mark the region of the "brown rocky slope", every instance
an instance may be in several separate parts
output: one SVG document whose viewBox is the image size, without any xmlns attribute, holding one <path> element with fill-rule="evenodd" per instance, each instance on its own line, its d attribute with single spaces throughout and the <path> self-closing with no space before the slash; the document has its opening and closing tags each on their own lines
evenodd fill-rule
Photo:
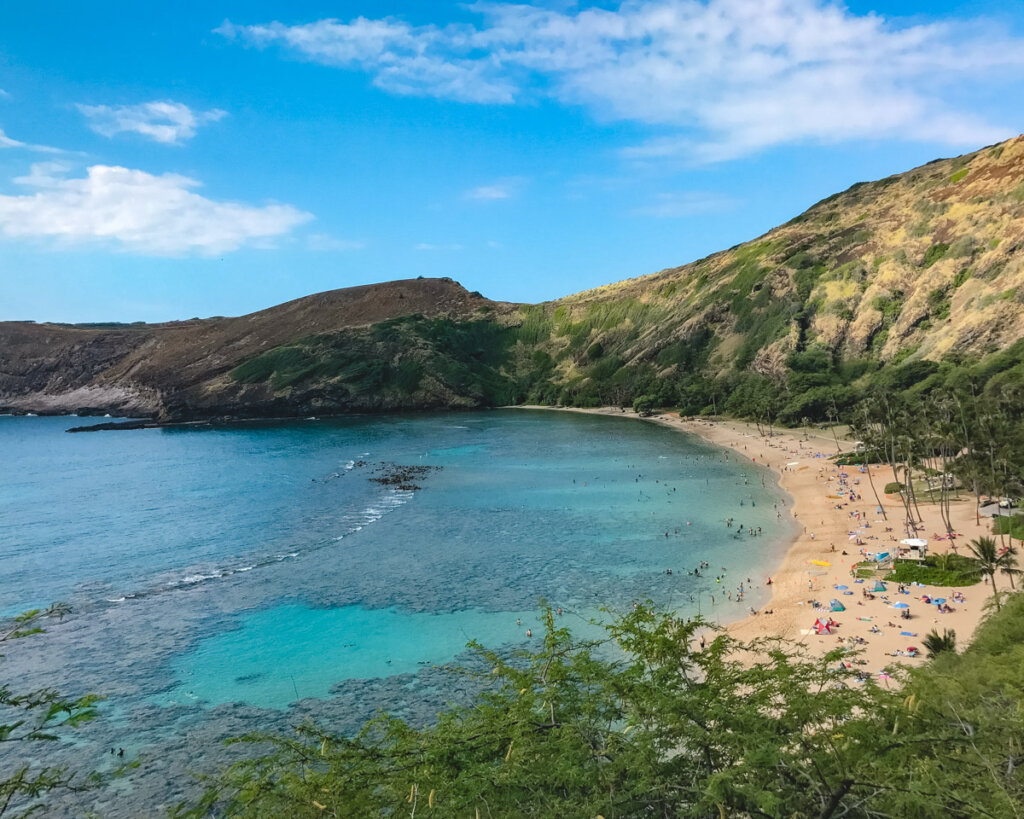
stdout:
<svg viewBox="0 0 1024 819">
<path fill-rule="evenodd" d="M 191 399 L 200 402 L 237 365 L 266 351 L 310 335 L 336 333 L 411 314 L 464 320 L 486 308 L 491 313 L 506 307 L 469 292 L 452 280 L 419 278 L 336 290 L 308 296 L 241 317 L 200 319 L 162 324 L 99 327 L 11 322 L 0 323 L 0 406 L 19 412 L 141 415 L 170 420 L 180 414 Z M 218 399 L 202 415 L 217 414 Z"/>
</svg>

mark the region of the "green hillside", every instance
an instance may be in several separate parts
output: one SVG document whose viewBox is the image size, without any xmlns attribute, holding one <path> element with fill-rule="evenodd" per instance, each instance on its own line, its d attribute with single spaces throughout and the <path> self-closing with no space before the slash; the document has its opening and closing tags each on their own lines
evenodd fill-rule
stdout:
<svg viewBox="0 0 1024 819">
<path fill-rule="evenodd" d="M 262 382 L 278 395 L 304 396 L 335 384 L 352 401 L 371 393 L 386 405 L 473 406 L 526 402 L 583 406 L 631 405 L 638 399 L 692 413 L 723 411 L 791 423 L 843 415 L 871 386 L 883 383 L 905 390 L 926 380 L 932 385 L 969 371 L 984 374 L 1019 365 L 1024 324 L 1024 137 L 875 182 L 855 185 L 753 241 L 687 265 L 543 304 L 486 312 L 442 324 L 413 317 L 301 341 L 246 362 L 230 373 L 236 383 Z"/>
</svg>

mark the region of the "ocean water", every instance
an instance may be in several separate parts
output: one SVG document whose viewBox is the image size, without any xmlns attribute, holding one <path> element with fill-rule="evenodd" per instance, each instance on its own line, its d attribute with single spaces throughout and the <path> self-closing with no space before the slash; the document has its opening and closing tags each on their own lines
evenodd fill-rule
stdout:
<svg viewBox="0 0 1024 819">
<path fill-rule="evenodd" d="M 143 763 L 116 791 L 69 798 L 56 808 L 74 816 L 86 806 L 109 815 L 141 815 L 191 792 L 189 771 L 214 769 L 229 758 L 219 740 L 256 729 L 286 729 L 309 717 L 338 730 L 353 730 L 380 707 L 420 722 L 463 693 L 438 666 L 467 659 L 465 644 L 472 639 L 494 648 L 522 645 L 539 632 L 538 600 L 562 609 L 565 623 L 585 633 L 602 609 L 625 610 L 640 599 L 723 622 L 768 599 L 762 580 L 779 560 L 791 531 L 784 499 L 766 471 L 742 458 L 662 427 L 626 419 L 537 411 L 512 410 L 66 435 L 80 418 L 0 418 L 0 615 L 58 600 L 70 601 L 75 614 L 42 636 L 15 644 L 0 668 L 6 680 L 105 694 L 104 718 L 79 732 L 74 743 L 46 749 L 48 757 L 86 768 L 110 768 L 112 746 Z M 726 600 L 727 591 L 749 577 L 753 587 L 742 604 Z M 397 466 L 422 468 L 401 485 L 382 482 Z M 760 537 L 738 536 L 724 519 L 763 530 Z M 689 573 L 703 559 L 713 566 L 699 578 Z"/>
</svg>

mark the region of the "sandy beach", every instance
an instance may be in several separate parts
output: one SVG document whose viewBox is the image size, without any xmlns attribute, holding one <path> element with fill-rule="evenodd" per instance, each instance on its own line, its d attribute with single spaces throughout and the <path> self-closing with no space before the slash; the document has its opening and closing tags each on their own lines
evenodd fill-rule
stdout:
<svg viewBox="0 0 1024 819">
<path fill-rule="evenodd" d="M 886 483 L 894 479 L 888 465 L 869 466 L 888 521 L 880 514 L 866 474 L 855 467 L 837 467 L 828 457 L 837 454 L 837 442 L 829 432 L 777 429 L 771 437 L 762 436 L 753 422 L 685 420 L 674 414 L 660 413 L 642 419 L 696 435 L 708 442 L 729 448 L 773 472 L 792 501 L 791 512 L 802 529 L 771 576 L 772 597 L 758 614 L 742 617 L 743 604 L 723 600 L 719 617 L 733 636 L 746 641 L 770 636 L 805 645 L 813 654 L 844 646 L 858 648 L 864 671 L 876 674 L 892 663 L 912 665 L 924 662 L 923 653 L 914 658 L 903 655 L 910 646 L 921 647 L 922 638 L 932 630 L 955 629 L 959 649 L 969 642 L 982 616 L 984 604 L 992 592 L 987 583 L 961 588 L 965 602 L 953 602 L 953 587 L 910 586 L 901 594 L 894 582 L 868 600 L 874 581 L 855 582 L 851 569 L 861 558 L 861 551 L 890 551 L 905 534 L 902 528 L 903 508 L 900 498 L 881 494 Z M 962 555 L 968 540 L 990 533 L 991 522 L 985 517 L 977 524 L 973 499 L 952 503 L 951 513 Z M 929 554 L 943 554 L 951 549 L 951 541 L 939 541 L 933 536 L 945 530 L 936 506 L 921 504 L 924 526 L 921 535 L 929 540 Z M 611 408 L 561 410 L 641 419 L 634 411 Z M 838 625 L 831 634 L 818 635 L 811 629 L 817 618 L 832 618 Z M 954 611 L 942 613 L 921 599 L 926 597 L 946 598 Z M 847 473 L 846 487 L 858 497 L 853 502 L 839 493 L 841 472 Z M 896 602 L 908 603 L 911 619 L 902 619 Z M 828 612 L 831 599 L 842 601 L 846 611 Z M 851 444 L 840 439 L 839 444 L 849 451 Z M 814 609 L 814 601 L 824 604 L 825 609 Z M 761 586 L 768 578 L 759 578 L 754 585 Z"/>
</svg>

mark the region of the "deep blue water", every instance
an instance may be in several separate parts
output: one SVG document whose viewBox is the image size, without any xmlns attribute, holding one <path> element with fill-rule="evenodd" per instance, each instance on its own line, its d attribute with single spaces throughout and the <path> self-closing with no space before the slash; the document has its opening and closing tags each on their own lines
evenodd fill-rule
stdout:
<svg viewBox="0 0 1024 819">
<path fill-rule="evenodd" d="M 181 765 L 196 763 L 195 736 L 224 736 L 307 714 L 341 725 L 357 724 L 379 706 L 414 713 L 419 689 L 430 690 L 430 668 L 456 658 L 471 637 L 494 647 L 525 642 L 541 597 L 563 610 L 569 624 L 582 629 L 600 607 L 625 609 L 638 599 L 730 620 L 767 597 L 761 582 L 781 556 L 789 531 L 781 495 L 762 468 L 669 429 L 624 419 L 534 411 L 486 412 L 66 435 L 81 418 L 0 418 L 0 614 L 67 599 L 76 615 L 45 635 L 19 644 L 4 664 L 25 680 L 108 694 L 107 718 L 83 733 L 83 746 L 116 744 L 154 763 L 145 798 L 166 798 L 159 786 Z M 387 464 L 433 467 L 410 490 L 375 483 Z M 750 576 L 755 587 L 742 605 L 725 601 L 726 591 Z M 726 518 L 764 530 L 761 537 L 733 537 Z M 700 579 L 687 573 L 704 559 L 713 569 Z"/>
</svg>

